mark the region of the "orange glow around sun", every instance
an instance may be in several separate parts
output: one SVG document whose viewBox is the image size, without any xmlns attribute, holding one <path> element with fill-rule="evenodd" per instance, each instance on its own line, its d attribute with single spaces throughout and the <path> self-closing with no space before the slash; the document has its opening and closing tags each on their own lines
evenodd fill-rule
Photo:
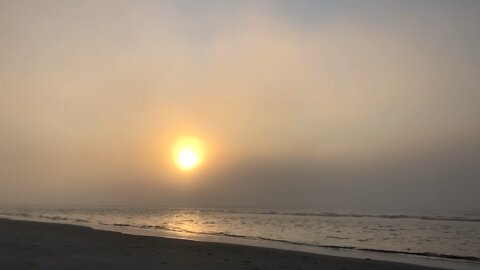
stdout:
<svg viewBox="0 0 480 270">
<path fill-rule="evenodd" d="M 190 171 L 194 169 L 199 165 L 200 165 L 203 159 L 203 146 L 200 140 L 196 138 L 190 137 L 186 137 L 180 139 L 175 143 L 173 151 L 173 158 L 175 163 L 180 170 L 185 171 Z"/>
</svg>

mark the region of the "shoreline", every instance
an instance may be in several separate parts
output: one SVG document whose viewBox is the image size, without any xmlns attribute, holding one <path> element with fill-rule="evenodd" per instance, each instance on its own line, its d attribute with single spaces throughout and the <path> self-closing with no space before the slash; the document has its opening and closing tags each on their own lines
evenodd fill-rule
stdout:
<svg viewBox="0 0 480 270">
<path fill-rule="evenodd" d="M 200 242 L 221 243 L 257 247 L 309 253 L 329 256 L 382 261 L 446 269 L 471 270 L 477 270 L 480 264 L 477 260 L 466 260 L 459 258 L 453 258 L 410 253 L 380 250 L 368 250 L 350 247 L 344 248 L 340 246 L 316 246 L 293 243 L 286 241 L 271 240 L 266 238 L 259 238 L 237 237 L 223 234 L 219 235 L 215 234 L 198 234 L 179 231 L 169 231 L 119 224 L 113 224 L 93 223 L 86 220 L 81 221 L 68 219 L 55 219 L 18 215 L 0 215 L 0 220 L 4 219 L 22 221 L 28 221 L 52 224 L 64 224 L 76 226 L 80 226 L 102 231 L 115 232 L 131 235 L 147 236 L 172 239 L 177 239 L 190 240 Z"/>
<path fill-rule="evenodd" d="M 206 242 L 151 236 L 134 235 L 110 231 L 99 230 L 79 225 L 16 220 L 0 218 L 0 269 L 23 269 L 33 265 L 38 269 L 111 269 L 130 269 L 134 268 L 147 269 L 171 269 L 303 269 L 360 269 L 397 269 L 401 270 L 428 269 L 446 269 L 372 259 L 364 259 L 325 255 L 304 252 L 262 247 L 250 246 L 228 243 Z"/>
</svg>

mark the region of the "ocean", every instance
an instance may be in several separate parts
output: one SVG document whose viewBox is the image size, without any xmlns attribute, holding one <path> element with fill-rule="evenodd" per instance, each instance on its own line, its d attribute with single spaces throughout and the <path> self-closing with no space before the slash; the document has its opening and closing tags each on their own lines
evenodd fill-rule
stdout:
<svg viewBox="0 0 480 270">
<path fill-rule="evenodd" d="M 205 241 L 225 242 L 305 251 L 331 255 L 374 258 L 439 266 L 456 269 L 480 269 L 480 213 L 427 214 L 407 213 L 337 212 L 255 209 L 167 208 L 140 208 L 114 207 L 104 208 L 9 208 L 0 208 L 0 217 L 41 221 L 76 224 L 100 229 L 118 231 L 126 233 L 160 236 Z"/>
</svg>

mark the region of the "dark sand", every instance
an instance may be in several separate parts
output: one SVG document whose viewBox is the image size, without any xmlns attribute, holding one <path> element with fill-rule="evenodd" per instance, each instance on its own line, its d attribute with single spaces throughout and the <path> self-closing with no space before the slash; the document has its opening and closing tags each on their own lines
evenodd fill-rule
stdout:
<svg viewBox="0 0 480 270">
<path fill-rule="evenodd" d="M 0 269 L 63 269 L 176 269 L 180 270 L 193 269 L 213 270 L 220 269 L 230 270 L 243 269 L 255 270 L 280 269 L 330 269 L 340 270 L 367 269 L 371 270 L 382 269 L 412 270 L 417 269 L 435 269 L 426 267 L 379 261 L 328 256 L 297 252 L 219 243 L 212 243 L 144 236 L 128 235 L 114 232 L 102 231 L 80 226 L 0 219 Z"/>
</svg>

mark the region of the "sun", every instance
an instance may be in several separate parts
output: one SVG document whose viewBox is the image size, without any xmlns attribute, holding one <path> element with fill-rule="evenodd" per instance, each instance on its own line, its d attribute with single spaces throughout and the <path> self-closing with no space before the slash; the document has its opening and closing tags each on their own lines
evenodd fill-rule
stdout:
<svg viewBox="0 0 480 270">
<path fill-rule="evenodd" d="M 174 161 L 179 169 L 183 171 L 190 171 L 197 167 L 201 162 L 203 158 L 203 148 L 201 143 L 199 139 L 190 137 L 182 138 L 177 141 L 174 147 L 173 151 L 173 155 Z"/>
<path fill-rule="evenodd" d="M 186 148 L 181 150 L 178 154 L 177 161 L 179 167 L 184 170 L 190 170 L 197 166 L 199 161 L 199 157 L 197 153 L 192 149 Z"/>
</svg>

